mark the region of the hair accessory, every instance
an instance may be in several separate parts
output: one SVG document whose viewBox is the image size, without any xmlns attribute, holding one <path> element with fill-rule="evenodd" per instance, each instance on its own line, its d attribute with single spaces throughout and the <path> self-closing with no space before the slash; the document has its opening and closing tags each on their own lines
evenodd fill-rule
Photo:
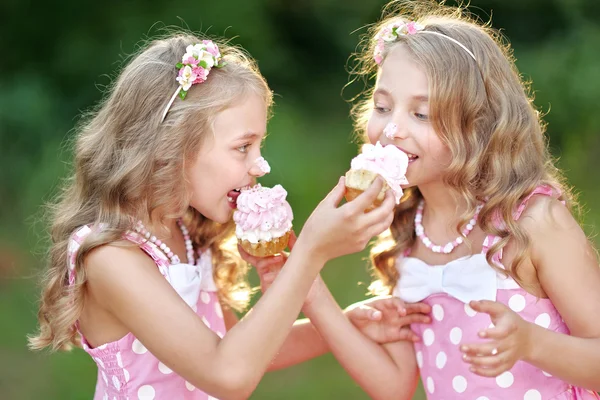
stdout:
<svg viewBox="0 0 600 400">
<path fill-rule="evenodd" d="M 394 22 L 383 27 L 376 35 L 374 39 L 377 43 L 374 50 L 374 56 L 375 62 L 379 65 L 383 60 L 383 54 L 386 42 L 394 42 L 401 36 L 414 35 L 418 33 L 424 33 L 437 35 L 445 38 L 453 42 L 462 48 L 476 61 L 474 54 L 465 46 L 457 40 L 439 32 L 425 30 L 424 26 L 413 21 L 407 22 Z"/>
<path fill-rule="evenodd" d="M 164 120 L 171 106 L 178 95 L 183 100 L 186 96 L 188 91 L 192 85 L 205 82 L 210 72 L 213 67 L 220 68 L 226 64 L 221 60 L 221 55 L 217 45 L 212 40 L 203 40 L 202 43 L 187 46 L 186 51 L 182 58 L 182 61 L 175 65 L 179 70 L 178 75 L 176 79 L 179 84 L 179 86 L 169 101 L 163 113 L 161 122 Z"/>
</svg>

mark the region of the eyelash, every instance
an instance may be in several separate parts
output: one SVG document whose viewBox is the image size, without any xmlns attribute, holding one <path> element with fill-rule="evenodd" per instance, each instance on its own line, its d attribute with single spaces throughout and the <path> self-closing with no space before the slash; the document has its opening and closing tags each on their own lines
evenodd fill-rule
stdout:
<svg viewBox="0 0 600 400">
<path fill-rule="evenodd" d="M 246 154 L 247 152 L 248 147 L 252 144 L 248 143 L 237 148 L 237 150 L 241 152 L 242 153 Z"/>
</svg>

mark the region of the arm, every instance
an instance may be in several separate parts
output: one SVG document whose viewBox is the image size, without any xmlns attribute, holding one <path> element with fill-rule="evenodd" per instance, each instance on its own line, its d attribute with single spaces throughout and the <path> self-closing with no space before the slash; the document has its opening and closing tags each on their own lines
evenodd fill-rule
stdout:
<svg viewBox="0 0 600 400">
<path fill-rule="evenodd" d="M 419 341 L 418 336 L 413 333 L 408 326 L 413 323 L 428 323 L 430 307 L 423 303 L 411 304 L 405 307 L 404 303 L 398 298 L 390 297 L 382 297 L 368 299 L 351 305 L 344 310 L 347 318 L 365 335 L 378 343 L 387 343 L 406 340 L 413 341 Z M 285 368 L 308 360 L 329 352 L 329 347 L 309 319 L 301 319 L 296 321 L 288 337 L 270 366 L 269 371 Z M 255 267 L 259 277 L 262 293 L 266 292 L 275 279 L 279 271 L 285 263 L 288 254 L 284 253 L 271 257 L 256 257 L 249 254 L 238 246 L 240 254 L 244 260 Z M 304 309 L 310 306 L 317 293 L 321 290 L 328 290 L 319 275 L 314 282 L 304 303 Z M 289 246 L 292 251 L 296 240 L 295 235 L 291 234 Z M 235 314 L 231 312 L 231 319 L 235 318 Z"/>
<path fill-rule="evenodd" d="M 372 399 L 411 399 L 415 391 L 418 380 L 418 371 L 412 341 L 403 341 L 382 345 L 375 342 L 364 335 L 347 319 L 326 287 L 312 303 L 310 307 L 305 307 L 304 311 L 327 343 L 331 351 L 351 377 L 360 385 Z"/>
<path fill-rule="evenodd" d="M 113 246 L 103 246 L 93 251 L 86 257 L 87 289 L 90 295 L 135 336 L 162 362 L 195 386 L 219 398 L 234 399 L 249 397 L 287 336 L 313 282 L 327 259 L 361 250 L 370 238 L 389 226 L 386 216 L 393 209 L 393 200 L 383 204 L 379 213 L 373 212 L 365 214 L 364 210 L 372 203 L 383 184 L 379 180 L 353 202 L 337 207 L 344 193 L 344 183 L 342 178 L 339 183 L 315 210 L 305 225 L 296 245 L 296 251 L 290 256 L 276 281 L 250 312 L 229 331 L 223 339 L 208 329 L 159 273 L 153 262 L 138 249 Z"/>
<path fill-rule="evenodd" d="M 543 290 L 552 301 L 568 326 L 572 336 L 553 332 L 525 321 L 505 306 L 490 302 L 476 302 L 471 306 L 478 311 L 486 312 L 499 322 L 496 327 L 480 333 L 493 341 L 480 345 L 469 345 L 471 351 L 467 353 L 476 368 L 475 372 L 485 376 L 495 376 L 511 367 L 517 359 L 522 359 L 551 374 L 572 384 L 594 390 L 600 390 L 600 319 L 596 318 L 600 313 L 600 269 L 594 252 L 584 233 L 566 208 L 557 201 L 541 196 L 533 198 L 520 223 L 532 240 L 530 257 Z M 492 349 L 497 349 L 497 355 L 490 355 Z M 476 352 L 487 355 L 477 357 Z"/>
</svg>

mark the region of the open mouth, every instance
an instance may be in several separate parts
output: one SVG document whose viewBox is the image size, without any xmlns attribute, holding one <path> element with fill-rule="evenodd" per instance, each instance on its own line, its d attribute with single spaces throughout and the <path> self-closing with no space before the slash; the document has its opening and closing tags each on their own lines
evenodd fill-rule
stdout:
<svg viewBox="0 0 600 400">
<path fill-rule="evenodd" d="M 409 161 L 409 164 L 415 161 L 419 158 L 418 156 L 410 153 L 406 153 L 408 157 Z"/>
<path fill-rule="evenodd" d="M 247 185 L 242 187 L 234 189 L 228 192 L 227 196 L 227 200 L 228 200 L 230 206 L 235 209 L 237 206 L 237 199 L 242 191 L 250 188 L 252 186 L 248 185 Z"/>
</svg>

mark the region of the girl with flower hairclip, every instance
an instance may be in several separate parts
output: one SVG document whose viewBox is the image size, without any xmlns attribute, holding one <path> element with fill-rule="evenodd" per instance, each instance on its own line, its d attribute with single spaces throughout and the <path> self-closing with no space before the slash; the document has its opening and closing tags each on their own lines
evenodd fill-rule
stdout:
<svg viewBox="0 0 600 400">
<path fill-rule="evenodd" d="M 411 325 L 422 340 L 379 345 L 360 333 L 341 314 L 337 305 L 322 283 L 304 311 L 342 365 L 373 399 L 412 399 L 420 375 L 428 399 L 475 399 L 576 400 L 600 398 L 595 392 L 600 389 L 600 270 L 596 254 L 571 212 L 574 200 L 549 154 L 541 120 L 516 69 L 509 47 L 500 41 L 498 33 L 467 16 L 463 10 L 428 1 L 394 12 L 395 1 L 388 7 L 392 12 L 371 29 L 357 72 L 364 78 L 376 77 L 375 86 L 353 110 L 358 132 L 369 142 L 396 146 L 409 157 L 404 195 L 394 211 L 394 222 L 371 249 L 376 280 L 371 287 L 401 298 L 407 303 L 423 301 L 432 307 L 432 323 Z"/>
<path fill-rule="evenodd" d="M 310 347 L 294 339 L 306 331 L 314 344 L 321 339 L 307 322 L 291 328 L 312 283 L 327 260 L 363 249 L 369 239 L 389 226 L 394 201 L 389 197 L 376 212 L 363 213 L 383 186 L 378 181 L 355 202 L 337 207 L 345 191 L 342 179 L 314 211 L 295 243 L 295 249 L 278 279 L 247 316 L 238 322 L 232 310 L 240 310 L 247 304 L 249 289 L 245 279 L 247 269 L 236 253 L 232 214 L 239 191 L 270 170 L 260 154 L 273 95 L 252 60 L 240 50 L 187 34 L 178 34 L 151 43 L 125 66 L 101 107 L 79 128 L 75 149 L 75 170 L 53 211 L 52 244 L 39 313 L 40 332 L 28 339 L 31 349 L 66 349 L 79 344 L 97 363 L 98 375 L 94 399 L 182 399 L 247 398 L 271 364 L 296 363 L 328 348 L 324 345 Z M 378 315 L 379 311 L 367 307 L 349 311 L 348 316 L 368 335 L 378 328 L 393 327 Z"/>
</svg>

